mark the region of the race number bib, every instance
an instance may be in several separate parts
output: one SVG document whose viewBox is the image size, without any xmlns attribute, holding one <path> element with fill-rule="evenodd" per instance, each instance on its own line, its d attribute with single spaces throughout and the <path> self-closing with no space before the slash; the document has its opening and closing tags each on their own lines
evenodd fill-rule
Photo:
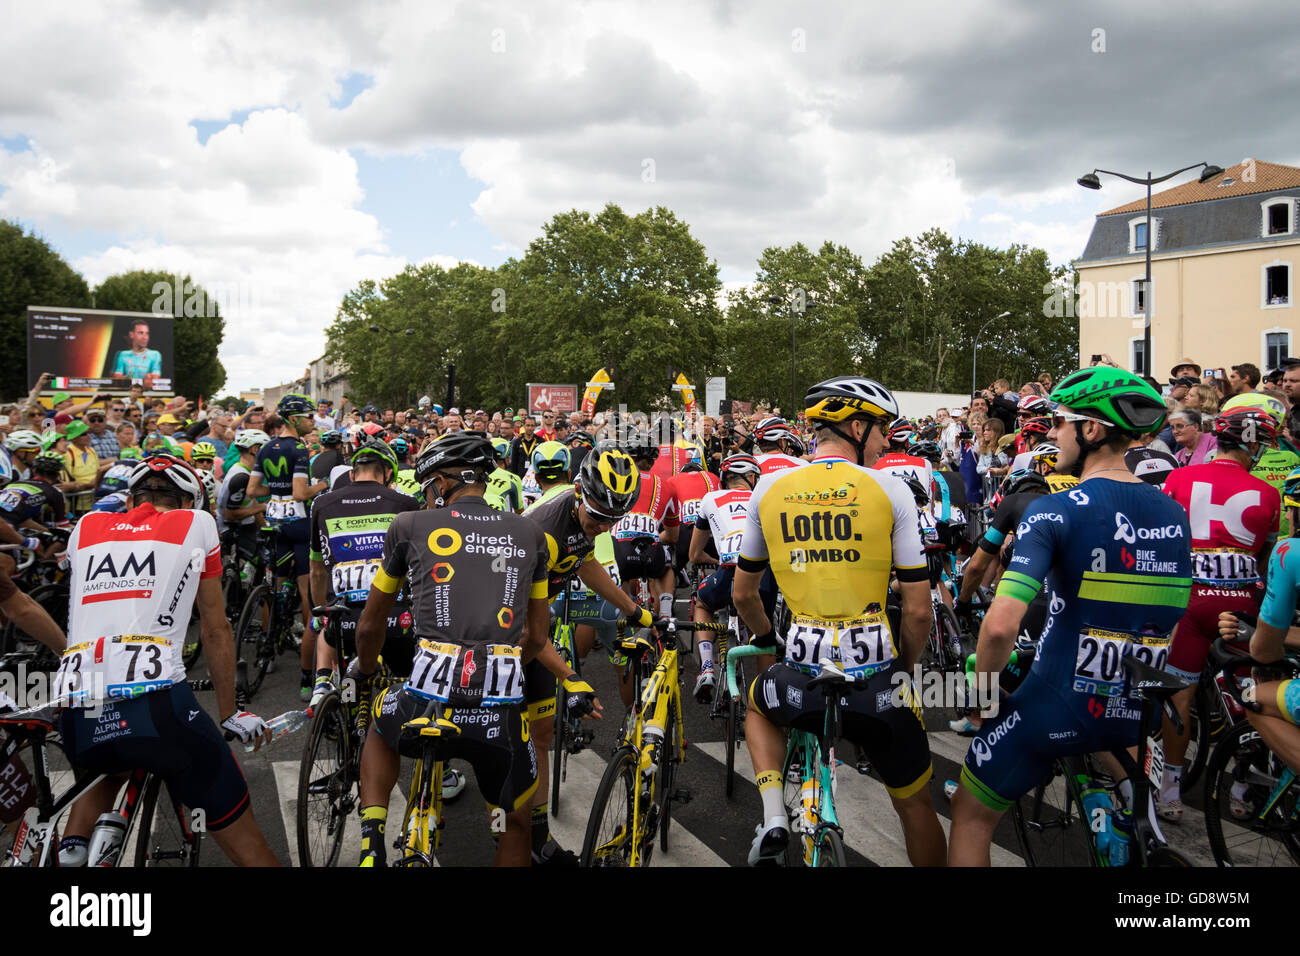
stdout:
<svg viewBox="0 0 1300 956">
<path fill-rule="evenodd" d="M 1127 633 L 1097 629 L 1089 629 L 1080 633 L 1072 688 L 1078 692 L 1108 697 L 1121 695 L 1126 676 L 1121 664 L 1124 657 L 1132 655 L 1143 663 L 1162 670 L 1168 657 L 1169 637 L 1131 635 Z"/>
<path fill-rule="evenodd" d="M 0 493 L 0 509 L 8 511 L 13 511 L 21 505 L 24 497 L 19 492 L 11 490 L 6 490 Z"/>
<path fill-rule="evenodd" d="M 1192 556 L 1193 578 L 1198 583 L 1220 586 L 1233 586 L 1242 587 L 1256 584 L 1260 578 L 1257 557 L 1252 553 L 1233 551 L 1217 550 L 1215 551 L 1193 551 Z"/>
<path fill-rule="evenodd" d="M 172 640 L 148 635 L 122 635 L 113 637 L 103 637 L 69 646 L 62 657 L 56 678 L 56 695 L 74 700 L 99 696 L 97 690 L 102 687 L 108 698 L 130 698 L 171 686 Z"/>
<path fill-rule="evenodd" d="M 443 702 L 449 702 L 457 670 L 456 663 L 463 649 L 458 645 L 438 642 L 420 638 L 413 661 L 411 675 L 407 682 L 407 689 L 418 696 Z"/>
<path fill-rule="evenodd" d="M 725 536 L 718 544 L 718 551 L 721 564 L 736 564 L 740 553 L 743 536 L 743 528 Z"/>
<path fill-rule="evenodd" d="M 350 602 L 365 601 L 368 595 L 370 585 L 378 570 L 380 562 L 372 560 L 357 560 L 338 563 L 331 568 L 332 589 L 335 595 Z"/>
<path fill-rule="evenodd" d="M 657 537 L 659 533 L 658 523 L 652 515 L 641 513 L 629 513 L 619 520 L 612 532 L 612 536 L 617 540 L 628 540 L 640 537 Z"/>
<path fill-rule="evenodd" d="M 856 678 L 867 677 L 886 669 L 895 661 L 897 654 L 887 622 L 882 613 L 855 620 L 831 622 L 802 617 L 795 617 L 786 639 L 786 663 L 807 674 L 816 675 L 820 670 L 820 661 L 825 657 L 839 664 L 846 674 Z"/>
<path fill-rule="evenodd" d="M 306 512 L 304 504 L 291 498 L 281 498 L 273 496 L 267 502 L 265 508 L 265 516 L 268 521 L 289 521 L 306 517 Z"/>
<path fill-rule="evenodd" d="M 482 704 L 486 706 L 498 706 L 523 702 L 523 668 L 520 647 L 513 645 L 497 645 L 487 645 L 487 657 Z"/>
</svg>

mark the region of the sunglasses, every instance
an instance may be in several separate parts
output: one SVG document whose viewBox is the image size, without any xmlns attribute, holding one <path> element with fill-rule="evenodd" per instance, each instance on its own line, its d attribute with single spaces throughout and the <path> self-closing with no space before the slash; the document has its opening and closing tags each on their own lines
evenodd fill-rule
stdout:
<svg viewBox="0 0 1300 956">
<path fill-rule="evenodd" d="M 591 507 L 589 503 L 583 501 L 584 508 L 589 517 L 598 524 L 605 524 L 612 525 L 616 524 L 620 519 L 615 517 L 609 516 L 602 513 Z"/>
<path fill-rule="evenodd" d="M 1069 412 L 1055 411 L 1052 416 L 1053 426 L 1059 429 L 1064 423 L 1071 422 L 1080 422 L 1089 421 L 1104 425 L 1112 428 L 1117 427 L 1114 423 L 1100 418 Z"/>
</svg>

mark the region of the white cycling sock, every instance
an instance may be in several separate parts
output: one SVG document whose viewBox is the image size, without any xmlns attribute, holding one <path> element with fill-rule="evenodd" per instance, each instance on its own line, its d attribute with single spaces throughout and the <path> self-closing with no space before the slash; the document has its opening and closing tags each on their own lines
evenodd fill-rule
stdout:
<svg viewBox="0 0 1300 956">
<path fill-rule="evenodd" d="M 711 641 L 699 640 L 697 646 L 699 654 L 701 672 L 714 670 L 713 644 Z"/>
<path fill-rule="evenodd" d="M 659 597 L 659 616 L 662 618 L 670 618 L 673 614 L 673 607 L 674 595 L 671 591 L 663 593 Z"/>
<path fill-rule="evenodd" d="M 1166 765 L 1164 769 L 1160 798 L 1161 802 L 1169 802 L 1175 799 L 1180 799 L 1181 794 L 1180 786 L 1182 766 Z"/>
</svg>

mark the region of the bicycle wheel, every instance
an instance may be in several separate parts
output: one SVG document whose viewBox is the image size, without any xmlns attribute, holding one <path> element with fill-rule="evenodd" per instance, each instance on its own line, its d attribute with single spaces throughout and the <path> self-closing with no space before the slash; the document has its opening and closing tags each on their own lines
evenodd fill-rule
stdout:
<svg viewBox="0 0 1300 956">
<path fill-rule="evenodd" d="M 1221 866 L 1257 866 L 1300 865 L 1300 838 L 1297 833 L 1297 801 L 1300 796 L 1300 782 L 1293 777 L 1284 788 L 1279 782 L 1286 769 L 1284 764 L 1270 751 L 1250 724 L 1244 723 L 1225 731 L 1224 739 L 1215 747 L 1207 768 L 1205 817 L 1208 837 L 1216 862 Z"/>
<path fill-rule="evenodd" d="M 568 751 L 567 742 L 570 730 L 567 709 L 564 705 L 565 696 L 563 686 L 557 686 L 556 707 L 550 766 L 551 789 L 550 800 L 550 812 L 557 815 L 560 804 L 560 784 L 565 771 Z M 568 648 L 561 643 L 557 648 L 563 662 L 568 666 L 577 670 Z"/>
<path fill-rule="evenodd" d="M 1201 681 L 1194 694 L 1189 720 L 1190 732 L 1188 746 L 1183 762 L 1184 769 L 1181 780 L 1181 786 L 1186 792 L 1195 786 L 1204 771 L 1213 747 L 1212 735 L 1216 730 L 1221 736 L 1222 728 L 1222 705 L 1217 686 L 1212 682 Z"/>
<path fill-rule="evenodd" d="M 1066 758 L 1054 763 L 1048 777 L 1013 805 L 1013 820 L 1026 866 L 1097 866 L 1097 861 L 1088 820 L 1077 795 L 1076 787 L 1067 781 L 1067 776 L 1087 772 L 1080 758 Z"/>
<path fill-rule="evenodd" d="M 812 843 L 804 844 L 808 835 L 805 831 L 805 816 L 803 808 L 803 784 L 819 771 L 820 747 L 812 735 L 800 732 L 802 740 L 796 741 L 792 737 L 783 768 L 783 799 L 790 828 L 789 840 L 785 852 L 785 865 L 791 867 L 801 867 L 805 865 L 805 848 L 811 859 Z"/>
<path fill-rule="evenodd" d="M 657 772 L 656 792 L 655 796 L 659 804 L 659 821 L 658 826 L 660 847 L 663 852 L 667 851 L 677 764 L 680 751 L 680 732 L 676 719 L 675 707 L 670 706 L 663 742 L 663 747 Z"/>
<path fill-rule="evenodd" d="M 248 680 L 247 696 L 250 701 L 258 690 L 267 672 L 271 658 L 267 648 L 269 643 L 266 628 L 274 625 L 274 596 L 270 588 L 263 584 L 255 588 L 244 603 L 235 632 L 236 660 L 246 663 Z"/>
<path fill-rule="evenodd" d="M 954 612 L 940 601 L 935 607 L 937 639 L 940 647 L 940 666 L 943 671 L 963 671 L 967 651 L 962 639 L 962 630 Z"/>
<path fill-rule="evenodd" d="M 595 795 L 586 830 L 580 860 L 582 866 L 628 867 L 631 863 L 634 840 L 640 837 L 640 830 L 633 818 L 634 789 L 637 785 L 637 754 L 630 746 L 624 746 L 619 749 L 606 767 Z"/>
<path fill-rule="evenodd" d="M 847 867 L 847 862 L 842 839 L 838 831 L 832 825 L 822 823 L 814 839 L 813 852 L 814 866 L 821 867 Z"/>
<path fill-rule="evenodd" d="M 184 808 L 172 801 L 169 790 L 160 807 L 160 797 L 163 791 L 162 777 L 151 775 L 142 794 L 134 861 L 135 867 L 198 867 L 202 835 L 190 829 Z"/>
<path fill-rule="evenodd" d="M 1148 853 L 1146 866 L 1151 867 L 1176 867 L 1189 868 L 1194 865 L 1186 856 L 1167 846 L 1158 846 Z"/>
<path fill-rule="evenodd" d="M 402 856 L 396 861 L 396 865 L 410 867 L 425 867 L 433 864 L 433 837 L 432 832 L 435 827 L 432 788 L 432 781 L 435 773 L 441 776 L 441 764 L 435 762 L 428 765 L 422 757 L 416 762 L 402 824 L 401 838 L 398 844 L 402 850 Z"/>
<path fill-rule="evenodd" d="M 299 860 L 302 867 L 329 867 L 337 865 L 348 820 L 356 804 L 354 793 L 357 783 L 352 777 L 350 754 L 351 736 L 346 709 L 336 691 L 325 697 L 317 708 L 301 760 L 297 794 L 296 831 Z"/>
</svg>

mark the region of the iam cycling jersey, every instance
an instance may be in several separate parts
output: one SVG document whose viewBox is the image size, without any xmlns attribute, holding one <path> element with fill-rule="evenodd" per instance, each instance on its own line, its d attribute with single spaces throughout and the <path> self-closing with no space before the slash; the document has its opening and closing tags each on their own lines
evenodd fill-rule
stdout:
<svg viewBox="0 0 1300 956">
<path fill-rule="evenodd" d="M 306 445 L 297 438 L 282 437 L 272 440 L 261 448 L 252 469 L 252 474 L 257 475 L 270 492 L 270 497 L 267 502 L 265 516 L 268 523 L 279 524 L 306 519 L 308 514 L 307 502 L 294 501 L 292 483 L 294 475 L 308 479 L 310 454 Z"/>
<path fill-rule="evenodd" d="M 792 468 L 801 467 L 807 464 L 806 460 L 779 453 L 766 453 L 755 456 L 759 466 L 761 474 L 767 474 Z"/>
<path fill-rule="evenodd" d="M 342 598 L 350 604 L 363 603 L 382 560 L 385 535 L 396 514 L 419 509 L 413 498 L 373 481 L 353 483 L 342 490 L 324 493 L 314 501 L 311 517 L 310 558 L 323 564 L 328 577 L 330 599 Z"/>
<path fill-rule="evenodd" d="M 709 492 L 701 502 L 695 526 L 710 532 L 721 566 L 735 565 L 739 558 L 742 540 L 747 523 L 748 507 L 753 492 L 747 489 L 731 489 Z"/>
<path fill-rule="evenodd" d="M 1193 585 L 1187 612 L 1179 624 L 1169 656 L 1169 670 L 1190 681 L 1198 679 L 1212 643 L 1218 636 L 1218 615 L 1222 611 L 1255 613 L 1261 598 L 1260 562 L 1273 542 L 1281 505 L 1277 489 L 1250 474 L 1242 464 L 1227 458 L 1217 458 L 1211 462 L 1177 469 L 1165 480 L 1164 491 L 1188 511 L 1191 533 Z"/>
<path fill-rule="evenodd" d="M 60 692 L 87 699 L 138 696 L 186 679 L 181 652 L 200 580 L 221 577 L 222 565 L 216 524 L 209 513 L 188 509 L 159 512 L 150 504 L 143 504 L 122 515 L 92 512 L 81 519 L 70 538 L 67 551 L 72 572 L 69 601 L 68 645 L 59 668 Z"/>
<path fill-rule="evenodd" d="M 554 598 L 564 586 L 566 579 L 575 574 L 583 563 L 592 558 L 596 543 L 587 537 L 578 518 L 574 491 L 570 489 L 530 508 L 526 511 L 526 517 L 536 524 L 542 532 L 547 554 L 546 567 L 548 574 L 547 597 Z"/>
<path fill-rule="evenodd" d="M 1056 757 L 1133 745 L 1137 739 L 1140 701 L 1125 693 L 1126 673 L 1120 663 L 1127 655 L 1163 670 L 1167 659 L 1170 633 L 1187 607 L 1192 582 L 1191 535 L 1186 512 L 1175 502 L 1145 483 L 1094 478 L 1063 494 L 1041 496 L 1027 508 L 1016 530 L 1015 554 L 996 595 L 1029 604 L 1045 586 L 1050 604 L 1030 674 L 1003 704 L 996 719 L 986 720 L 973 740 L 962 773 L 963 784 L 988 806 L 1000 812 L 1043 779 Z"/>
<path fill-rule="evenodd" d="M 66 524 L 67 510 L 63 493 L 53 485 L 41 479 L 34 478 L 11 483 L 0 492 L 0 516 L 17 528 L 29 520 L 48 527 Z"/>
</svg>

